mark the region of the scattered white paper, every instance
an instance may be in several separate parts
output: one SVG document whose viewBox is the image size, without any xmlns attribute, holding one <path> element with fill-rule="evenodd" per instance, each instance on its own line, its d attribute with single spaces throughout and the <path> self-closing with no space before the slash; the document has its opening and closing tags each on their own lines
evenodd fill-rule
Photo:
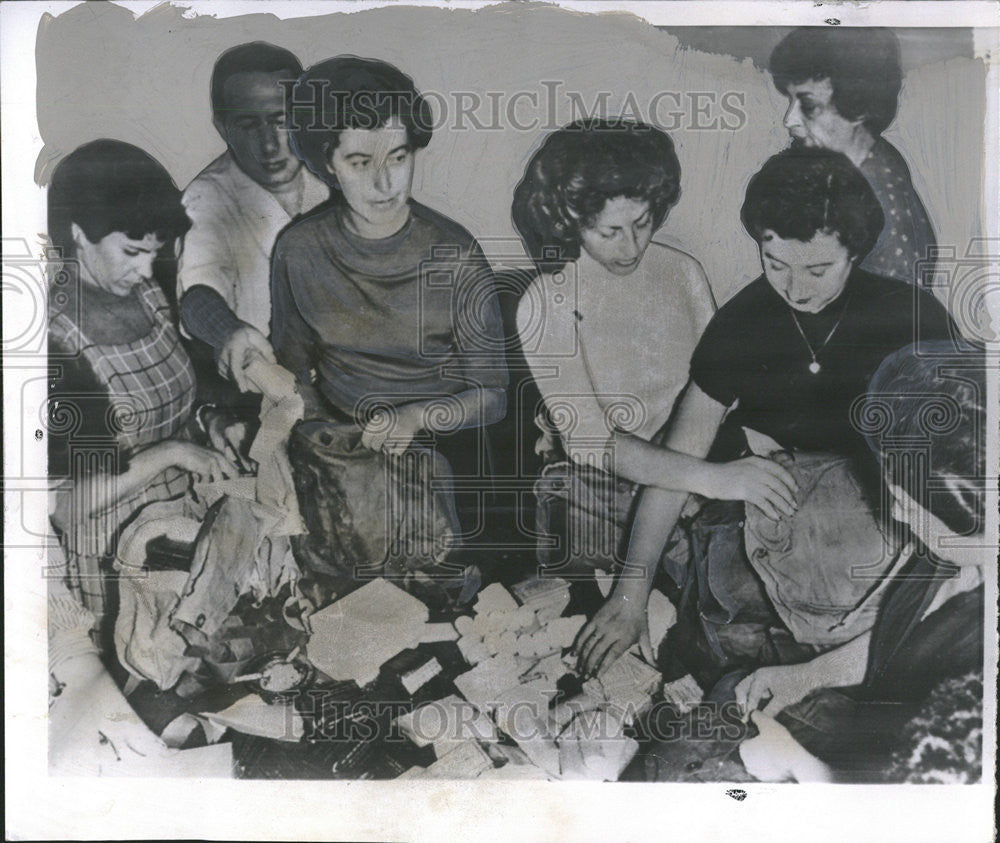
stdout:
<svg viewBox="0 0 1000 843">
<path fill-rule="evenodd" d="M 306 647 L 309 660 L 316 668 L 335 680 L 353 680 L 362 688 L 375 679 L 382 665 L 395 655 L 420 643 L 429 614 L 427 607 L 419 600 L 384 579 L 376 579 L 310 617 L 311 636 Z"/>
<path fill-rule="evenodd" d="M 298 742 L 304 734 L 303 722 L 300 714 L 290 705 L 270 705 L 264 702 L 259 695 L 251 694 L 242 698 L 225 710 L 218 712 L 205 712 L 202 716 L 217 724 L 246 734 L 290 742 Z"/>
<path fill-rule="evenodd" d="M 425 704 L 397 718 L 396 722 L 402 732 L 416 745 L 421 747 L 433 744 L 437 755 L 441 757 L 461 742 L 472 740 L 491 742 L 499 740 L 496 725 L 474 705 L 455 695 Z"/>
</svg>

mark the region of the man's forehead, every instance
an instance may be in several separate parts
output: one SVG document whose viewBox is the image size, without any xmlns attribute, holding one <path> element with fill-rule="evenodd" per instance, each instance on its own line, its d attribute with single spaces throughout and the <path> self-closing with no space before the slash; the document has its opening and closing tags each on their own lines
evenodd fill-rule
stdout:
<svg viewBox="0 0 1000 843">
<path fill-rule="evenodd" d="M 279 82 L 295 78 L 293 72 L 289 70 L 268 73 L 258 72 L 243 72 L 234 74 L 226 79 L 224 86 L 224 105 L 227 112 L 246 112 L 265 113 L 284 110 L 285 91 Z"/>
</svg>

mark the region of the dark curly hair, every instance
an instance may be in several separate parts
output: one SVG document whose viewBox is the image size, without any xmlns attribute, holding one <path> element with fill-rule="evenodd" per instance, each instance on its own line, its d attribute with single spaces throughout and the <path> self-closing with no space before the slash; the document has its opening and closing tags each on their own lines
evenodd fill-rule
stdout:
<svg viewBox="0 0 1000 843">
<path fill-rule="evenodd" d="M 825 149 L 795 147 L 772 156 L 750 180 L 741 211 L 741 220 L 748 233 L 760 244 L 765 230 L 770 230 L 782 238 L 808 242 L 819 232 L 837 235 L 841 243 L 853 257 L 861 259 L 873 248 L 884 226 L 884 215 L 879 202 L 866 178 L 843 153 Z"/>
<path fill-rule="evenodd" d="M 590 118 L 574 122 L 549 135 L 528 163 L 524 176 L 513 194 L 512 219 L 529 255 L 542 271 L 555 271 L 581 255 L 581 230 L 590 226 L 609 200 L 622 196 L 649 202 L 654 230 L 661 225 L 680 195 L 680 167 L 671 138 L 663 131 L 650 125 L 627 120 Z"/>
<path fill-rule="evenodd" d="M 120 141 L 103 139 L 79 147 L 60 162 L 53 175 L 47 196 L 49 238 L 65 257 L 75 257 L 75 250 L 71 233 L 71 223 L 77 223 L 91 242 L 96 243 L 112 232 L 122 232 L 131 239 L 140 240 L 152 233 L 165 243 L 183 235 L 191 226 L 181 201 L 181 192 L 162 165 L 141 149 Z"/>
<path fill-rule="evenodd" d="M 327 166 L 341 134 L 346 129 L 374 130 L 384 126 L 392 117 L 398 117 L 406 128 L 411 150 L 426 148 L 432 136 L 433 122 L 429 104 L 416 89 L 410 77 L 385 61 L 342 55 L 316 64 L 304 72 L 294 86 L 288 105 L 289 140 L 292 150 L 315 175 L 339 192 L 337 185 Z"/>
<path fill-rule="evenodd" d="M 965 535 L 983 531 L 985 505 L 981 488 L 975 479 L 985 477 L 986 402 L 986 360 L 982 347 L 963 341 L 924 341 L 903 348 L 886 357 L 872 378 L 858 413 L 870 448 L 882 457 L 890 480 L 926 508 L 956 534 Z M 902 443 L 913 441 L 919 451 L 929 446 L 927 472 L 921 471 L 919 459 L 888 458 L 885 443 Z M 948 489 L 928 493 L 928 480 L 948 480 Z"/>
<path fill-rule="evenodd" d="M 772 52 L 768 65 L 778 90 L 787 95 L 787 86 L 813 80 L 829 79 L 833 89 L 832 102 L 841 116 L 849 120 L 862 120 L 873 136 L 880 136 L 895 118 L 902 81 L 899 43 L 894 33 L 887 29 L 863 28 L 804 27 L 794 30 L 779 43 Z"/>
</svg>

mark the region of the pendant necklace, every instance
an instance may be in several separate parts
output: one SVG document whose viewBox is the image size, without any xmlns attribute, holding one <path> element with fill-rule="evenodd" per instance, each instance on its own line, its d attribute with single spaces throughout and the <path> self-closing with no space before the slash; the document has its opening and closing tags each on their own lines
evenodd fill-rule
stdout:
<svg viewBox="0 0 1000 843">
<path fill-rule="evenodd" d="M 811 345 L 796 315 L 794 308 L 789 307 L 789 311 L 796 327 L 807 347 L 811 358 L 808 368 L 811 374 L 818 374 L 821 370 L 821 365 L 817 359 L 817 355 L 829 342 L 839 327 L 843 319 L 850 301 L 853 290 L 848 294 L 840 315 L 835 323 L 821 344 L 815 350 Z"/>
</svg>

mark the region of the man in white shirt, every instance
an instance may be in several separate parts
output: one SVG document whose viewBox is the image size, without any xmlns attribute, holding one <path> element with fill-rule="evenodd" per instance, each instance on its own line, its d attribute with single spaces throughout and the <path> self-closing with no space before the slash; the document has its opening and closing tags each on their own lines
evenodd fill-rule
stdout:
<svg viewBox="0 0 1000 843">
<path fill-rule="evenodd" d="M 260 41 L 228 49 L 217 61 L 211 78 L 213 122 L 229 149 L 209 165 L 189 184 L 182 199 L 193 226 L 185 237 L 178 278 L 182 325 L 187 333 L 213 348 L 220 373 L 244 392 L 252 388 L 243 371 L 257 353 L 273 362 L 273 354 L 268 339 L 270 315 L 270 257 L 277 236 L 293 219 L 329 198 L 329 188 L 305 169 L 289 147 L 285 121 L 285 93 L 282 80 L 295 80 L 302 72 L 301 64 L 291 52 Z"/>
</svg>

